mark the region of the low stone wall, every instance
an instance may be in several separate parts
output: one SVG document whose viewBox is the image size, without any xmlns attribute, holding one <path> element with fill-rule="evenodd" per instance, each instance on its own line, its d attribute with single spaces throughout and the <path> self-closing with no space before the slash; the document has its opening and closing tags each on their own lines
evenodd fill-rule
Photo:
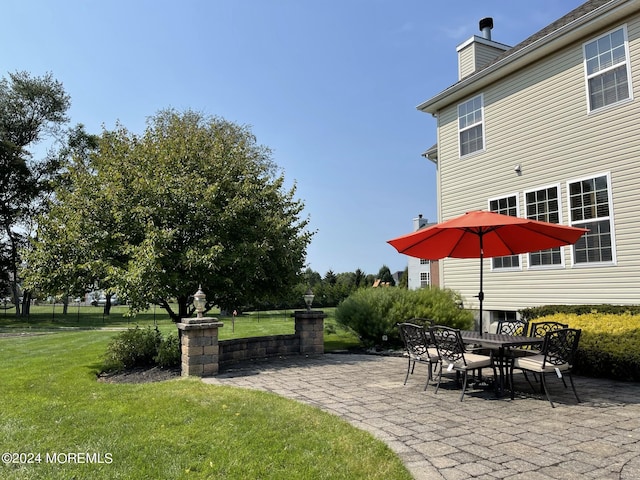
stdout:
<svg viewBox="0 0 640 480">
<path fill-rule="evenodd" d="M 219 341 L 219 364 L 222 365 L 240 362 L 244 360 L 264 358 L 285 355 L 300 354 L 300 336 L 293 334 L 288 335 L 278 335 L 263 337 L 254 337 Z"/>
<path fill-rule="evenodd" d="M 217 374 L 221 365 L 233 363 L 251 359 L 258 359 L 284 355 L 311 354 L 324 354 L 324 319 L 326 315 L 321 311 L 296 311 L 294 315 L 295 323 L 295 333 L 291 335 L 277 335 L 265 337 L 255 337 L 218 341 L 218 329 L 224 325 L 215 318 L 191 318 L 185 319 L 177 325 L 181 336 L 182 364 L 182 376 L 208 376 Z"/>
</svg>

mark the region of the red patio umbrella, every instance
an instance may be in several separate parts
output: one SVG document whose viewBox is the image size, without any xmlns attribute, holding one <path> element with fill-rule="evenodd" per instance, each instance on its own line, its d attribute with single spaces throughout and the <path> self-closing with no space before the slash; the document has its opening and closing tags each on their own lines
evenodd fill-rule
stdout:
<svg viewBox="0 0 640 480">
<path fill-rule="evenodd" d="M 487 211 L 478 210 L 469 212 L 438 224 L 387 241 L 400 253 L 427 260 L 436 260 L 448 257 L 457 258 L 480 258 L 480 290 L 478 295 L 480 307 L 479 328 L 482 335 L 483 279 L 483 258 L 505 256 L 538 251 L 573 244 L 588 230 L 580 228 L 510 216 Z"/>
</svg>

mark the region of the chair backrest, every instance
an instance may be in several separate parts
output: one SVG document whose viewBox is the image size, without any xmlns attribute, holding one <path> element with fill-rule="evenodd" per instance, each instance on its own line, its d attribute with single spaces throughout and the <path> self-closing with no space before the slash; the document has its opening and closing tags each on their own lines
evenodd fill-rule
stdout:
<svg viewBox="0 0 640 480">
<path fill-rule="evenodd" d="M 549 321 L 543 322 L 531 323 L 529 335 L 533 337 L 543 337 L 549 332 L 557 330 L 562 329 L 568 328 L 568 325 L 557 322 Z"/>
<path fill-rule="evenodd" d="M 543 366 L 546 364 L 557 365 L 566 364 L 573 365 L 575 354 L 577 350 L 582 330 L 569 328 L 565 328 L 547 332 L 543 345 L 542 352 L 545 356 Z"/>
<path fill-rule="evenodd" d="M 500 334 L 515 335 L 525 336 L 527 334 L 528 326 L 528 322 L 521 320 L 499 320 L 497 328 L 496 333 Z"/>
<path fill-rule="evenodd" d="M 440 357 L 450 363 L 455 363 L 461 359 L 466 366 L 466 361 L 464 358 L 464 346 L 461 335 L 459 330 L 444 326 L 437 325 L 432 327 L 429 329 L 432 341 L 436 347 Z"/>
<path fill-rule="evenodd" d="M 421 325 L 406 322 L 397 324 L 398 328 L 399 328 L 400 336 L 405 346 L 406 351 L 410 355 L 422 356 L 423 355 L 428 356 L 429 338 L 425 330 Z"/>
</svg>

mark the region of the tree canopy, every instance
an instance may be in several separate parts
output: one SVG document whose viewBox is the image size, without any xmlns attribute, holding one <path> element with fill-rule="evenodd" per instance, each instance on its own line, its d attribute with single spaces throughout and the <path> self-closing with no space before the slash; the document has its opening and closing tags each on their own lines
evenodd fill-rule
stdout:
<svg viewBox="0 0 640 480">
<path fill-rule="evenodd" d="M 0 80 L 0 226 L 0 283 L 3 291 L 9 285 L 18 312 L 18 266 L 21 262 L 20 249 L 24 244 L 29 231 L 29 223 L 42 205 L 42 200 L 50 190 L 52 179 L 58 171 L 57 156 L 47 155 L 36 159 L 30 150 L 48 135 L 56 137 L 67 120 L 66 113 L 70 105 L 70 99 L 66 94 L 61 83 L 53 79 L 50 74 L 40 77 L 33 77 L 24 72 L 15 72 Z"/>
<path fill-rule="evenodd" d="M 296 284 L 303 267 L 312 232 L 307 231 L 308 220 L 301 217 L 305 205 L 295 197 L 295 187 L 285 188 L 283 175 L 272 160 L 270 149 L 258 144 L 250 129 L 217 117 L 209 117 L 193 111 L 178 112 L 170 109 L 159 112 L 148 120 L 144 134 L 136 135 L 119 124 L 113 131 L 103 130 L 95 149 L 79 148 L 72 156 L 48 214 L 40 219 L 31 259 L 45 264 L 38 256 L 48 257 L 58 251 L 62 271 L 68 265 L 67 273 L 59 276 L 59 282 L 69 282 L 72 276 L 82 276 L 84 286 L 97 282 L 128 301 L 133 310 L 145 308 L 151 303 L 161 304 L 176 321 L 191 314 L 190 297 L 201 284 L 210 304 L 231 309 L 248 302 L 276 297 Z M 175 313 L 169 304 L 172 299 L 178 300 L 179 310 Z M 58 235 L 61 225 L 65 225 L 65 235 Z"/>
</svg>

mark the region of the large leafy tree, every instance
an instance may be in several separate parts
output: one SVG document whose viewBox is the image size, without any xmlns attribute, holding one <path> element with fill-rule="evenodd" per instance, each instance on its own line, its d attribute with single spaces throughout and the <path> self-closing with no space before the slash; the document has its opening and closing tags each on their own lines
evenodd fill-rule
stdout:
<svg viewBox="0 0 640 480">
<path fill-rule="evenodd" d="M 86 161 L 75 160 L 70 164 L 64 188 L 59 191 L 48 215 L 39 222 L 41 242 L 34 244 L 34 255 L 50 246 L 51 233 L 64 224 L 74 235 L 56 236 L 58 248 L 66 248 L 66 258 L 89 277 L 96 276 L 110 289 L 126 299 L 134 311 L 154 302 L 164 307 L 175 321 L 192 314 L 191 296 L 201 284 L 210 304 L 231 309 L 246 303 L 277 298 L 297 283 L 312 234 L 306 228 L 309 220 L 300 217 L 305 204 L 295 198 L 295 186 L 286 190 L 283 176 L 271 158 L 271 150 L 258 144 L 250 129 L 217 117 L 209 117 L 193 111 L 164 110 L 150 118 L 142 135 L 133 134 L 121 126 L 101 134 L 97 151 Z M 174 299 L 179 303 L 175 312 L 169 303 Z"/>
<path fill-rule="evenodd" d="M 95 257 L 95 252 L 103 245 L 94 237 L 84 235 L 89 229 L 85 227 L 85 223 L 94 220 L 99 220 L 100 216 L 90 215 L 85 218 L 78 218 L 78 214 L 84 215 L 88 212 L 85 208 L 86 197 L 76 195 L 77 187 L 73 181 L 82 177 L 89 171 L 90 155 L 97 151 L 98 137 L 86 133 L 82 125 L 78 125 L 69 132 L 66 146 L 59 151 L 59 158 L 64 167 L 56 179 L 56 196 L 48 203 L 46 211 L 42 213 L 36 235 L 31 238 L 30 247 L 24 250 L 23 256 L 25 261 L 21 272 L 26 287 L 45 295 L 62 296 L 66 311 L 68 296 L 80 296 L 93 289 L 106 274 L 105 264 Z M 105 313 L 109 313 L 109 305 L 105 305 Z M 86 194 L 91 195 L 90 189 Z"/>
<path fill-rule="evenodd" d="M 0 80 L 0 267 L 0 281 L 9 286 L 16 305 L 16 313 L 20 313 L 18 304 L 19 288 L 18 267 L 21 263 L 20 250 L 25 243 L 34 216 L 42 206 L 42 199 L 50 192 L 51 180 L 58 171 L 57 156 L 43 154 L 43 158 L 34 158 L 33 149 L 42 140 L 51 135 L 55 136 L 61 132 L 61 127 L 67 120 L 66 113 L 70 105 L 70 99 L 66 94 L 61 83 L 53 79 L 50 74 L 40 77 L 33 77 L 25 72 L 15 72 Z M 24 296 L 24 304 L 28 305 L 28 291 Z"/>
</svg>

